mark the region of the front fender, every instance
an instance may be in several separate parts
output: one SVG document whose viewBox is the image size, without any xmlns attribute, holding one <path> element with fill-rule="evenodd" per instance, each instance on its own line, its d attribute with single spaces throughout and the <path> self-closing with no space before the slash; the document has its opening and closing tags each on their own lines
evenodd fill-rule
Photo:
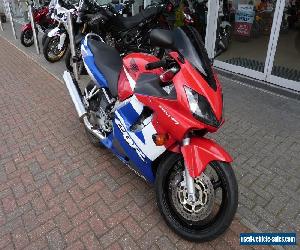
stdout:
<svg viewBox="0 0 300 250">
<path fill-rule="evenodd" d="M 60 29 L 61 28 L 57 27 L 48 32 L 47 36 L 49 37 L 53 37 L 59 35 L 60 33 Z"/>
<path fill-rule="evenodd" d="M 22 32 L 26 30 L 32 30 L 32 28 L 31 23 L 25 23 L 27 24 L 23 24 L 21 28 L 21 30 Z"/>
<path fill-rule="evenodd" d="M 198 137 L 196 138 L 191 138 L 189 145 L 181 146 L 181 152 L 183 155 L 185 164 L 187 165 L 190 175 L 194 178 L 200 176 L 210 162 L 213 161 L 232 162 L 233 160 L 231 156 L 219 145 L 210 139 Z"/>
</svg>

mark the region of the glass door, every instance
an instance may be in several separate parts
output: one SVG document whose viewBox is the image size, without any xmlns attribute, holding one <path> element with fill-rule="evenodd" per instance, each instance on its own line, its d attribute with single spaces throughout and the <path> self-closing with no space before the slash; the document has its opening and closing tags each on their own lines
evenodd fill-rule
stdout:
<svg viewBox="0 0 300 250">
<path fill-rule="evenodd" d="M 275 84 L 288 88 L 295 90 L 300 91 L 300 0 L 283 0 L 280 5 L 280 9 L 278 17 L 278 22 L 276 26 L 275 34 L 276 38 L 274 44 L 271 49 L 270 53 L 269 64 L 266 70 L 266 80 Z"/>
<path fill-rule="evenodd" d="M 268 48 L 272 31 L 273 20 L 277 20 L 273 17 L 276 15 L 275 11 L 278 5 L 276 0 L 230 0 L 227 2 L 223 2 L 222 6 L 219 10 L 218 21 L 218 26 L 217 37 L 215 47 L 216 60 L 215 64 L 231 71 L 254 77 L 259 79 L 264 80 L 265 76 L 265 71 Z"/>
<path fill-rule="evenodd" d="M 215 57 L 214 66 L 236 73 L 240 74 L 295 90 L 300 92 L 300 0 L 209 0 L 209 3 L 205 44 L 210 58 Z"/>
</svg>

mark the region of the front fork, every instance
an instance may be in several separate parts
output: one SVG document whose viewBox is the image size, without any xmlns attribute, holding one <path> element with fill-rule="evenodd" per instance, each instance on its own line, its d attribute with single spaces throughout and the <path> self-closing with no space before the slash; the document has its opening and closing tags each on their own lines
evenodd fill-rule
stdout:
<svg viewBox="0 0 300 250">
<path fill-rule="evenodd" d="M 58 45 L 58 49 L 61 50 L 63 48 L 66 37 L 67 36 L 65 32 L 60 35 L 60 40 Z"/>
<path fill-rule="evenodd" d="M 194 180 L 192 176 L 190 174 L 187 166 L 184 162 L 185 170 L 185 177 L 186 185 L 188 196 L 188 200 L 194 202 L 196 201 L 195 192 Z M 190 139 L 189 137 L 185 137 L 187 138 L 183 139 L 183 146 L 186 146 L 190 144 Z"/>
</svg>

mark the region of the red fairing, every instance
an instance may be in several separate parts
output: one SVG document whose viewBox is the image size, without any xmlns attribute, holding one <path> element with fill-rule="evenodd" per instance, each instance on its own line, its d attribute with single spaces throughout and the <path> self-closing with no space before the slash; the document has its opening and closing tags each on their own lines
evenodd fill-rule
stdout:
<svg viewBox="0 0 300 250">
<path fill-rule="evenodd" d="M 35 12 L 34 13 L 34 21 L 38 23 L 47 15 L 49 10 L 48 11 L 48 7 L 44 7 L 40 9 Z"/>
<path fill-rule="evenodd" d="M 147 54 L 135 53 L 131 53 L 123 58 L 123 68 L 121 71 L 120 76 L 118 82 L 118 87 L 119 99 L 122 101 L 128 98 L 133 95 L 135 85 L 138 78 L 142 73 L 149 72 L 149 71 L 145 69 L 145 65 L 151 62 L 159 61 L 158 60 L 155 56 Z M 156 70 L 155 70 L 150 71 L 154 73 L 161 74 L 162 70 L 158 69 Z"/>
<path fill-rule="evenodd" d="M 21 28 L 21 31 L 29 30 L 33 30 L 32 29 L 31 23 L 26 23 L 28 24 L 23 24 Z"/>
<path fill-rule="evenodd" d="M 130 85 L 128 78 L 126 76 L 124 68 L 123 68 L 120 73 L 118 84 L 118 93 L 120 101 L 123 101 L 133 95 L 133 90 Z"/>
<path fill-rule="evenodd" d="M 55 21 L 50 18 L 49 18 L 46 16 L 48 13 L 49 12 L 48 7 L 44 7 L 34 11 L 33 14 L 34 21 L 38 24 L 40 24 L 40 22 L 45 20 L 46 19 L 47 19 L 47 23 L 51 24 L 55 22 Z M 22 25 L 21 31 L 29 30 L 33 29 L 32 28 L 30 21 L 29 23 L 25 24 Z"/>
<path fill-rule="evenodd" d="M 190 175 L 194 178 L 201 175 L 201 174 L 205 169 L 208 164 L 212 161 L 232 162 L 233 160 L 231 156 L 219 145 L 213 141 L 205 138 L 198 137 L 196 138 L 191 138 L 190 144 L 185 146 L 181 146 L 181 151 L 183 155 L 185 163 L 189 170 Z"/>
<path fill-rule="evenodd" d="M 180 69 L 171 80 L 176 92 L 176 96 L 171 97 L 146 95 L 139 93 L 134 93 L 134 89 L 137 81 L 141 74 L 149 72 L 160 75 L 164 72 L 162 68 L 149 71 L 145 69 L 145 65 L 151 62 L 159 61 L 156 57 L 147 54 L 137 53 L 130 54 L 123 59 L 124 66 L 119 79 L 119 97 L 121 101 L 125 100 L 134 94 L 140 102 L 153 110 L 153 114 L 152 123 L 157 133 L 167 134 L 169 139 L 164 145 L 168 150 L 173 152 L 182 153 L 186 164 L 192 177 L 197 177 L 202 173 L 209 162 L 216 160 L 220 161 L 231 162 L 232 159 L 228 153 L 224 151 L 221 147 L 212 141 L 201 137 L 191 137 L 191 141 L 190 145 L 182 146 L 181 142 L 192 130 L 202 131 L 203 134 L 217 131 L 219 127 L 214 127 L 194 117 L 190 109 L 186 93 L 185 86 L 195 91 L 200 95 L 206 98 L 220 124 L 223 122 L 222 112 L 223 104 L 221 86 L 215 73 L 215 79 L 217 87 L 214 89 L 209 85 L 204 75 L 199 72 L 188 60 L 183 61 L 178 59 L 178 53 L 173 52 L 169 55 L 176 60 Z"/>
<path fill-rule="evenodd" d="M 177 99 L 169 99 L 151 96 L 136 94 L 137 98 L 145 105 L 153 109 L 158 118 L 154 125 L 162 127 L 178 141 L 182 141 L 187 132 L 192 129 L 203 130 L 210 132 L 215 132 L 218 128 L 210 126 L 201 122 L 195 118 L 190 110 L 186 94 L 184 88 L 185 85 L 207 98 L 218 120 L 222 120 L 222 101 L 221 88 L 219 82 L 217 80 L 217 89 L 216 91 L 212 89 L 198 71 L 186 60 L 184 64 L 179 61 L 181 69 L 173 78 L 173 82 L 177 95 Z M 176 60 L 178 56 L 177 53 L 172 53 L 172 57 Z"/>
</svg>

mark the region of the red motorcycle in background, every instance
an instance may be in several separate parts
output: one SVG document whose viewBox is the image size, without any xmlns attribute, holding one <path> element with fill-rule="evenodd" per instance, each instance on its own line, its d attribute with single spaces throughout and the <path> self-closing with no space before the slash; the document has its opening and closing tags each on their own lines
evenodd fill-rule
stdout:
<svg viewBox="0 0 300 250">
<path fill-rule="evenodd" d="M 37 25 L 37 33 L 39 29 L 39 28 L 44 32 L 48 29 L 53 28 L 54 26 L 55 21 L 48 16 L 49 10 L 48 6 L 42 6 L 38 8 L 37 8 L 31 3 L 26 2 L 28 5 L 32 4 L 32 12 L 34 20 Z M 30 22 L 27 23 L 22 25 L 21 32 L 21 39 L 20 37 L 21 42 L 25 47 L 29 47 L 34 43 L 33 36 L 33 32 L 32 27 Z"/>
</svg>

